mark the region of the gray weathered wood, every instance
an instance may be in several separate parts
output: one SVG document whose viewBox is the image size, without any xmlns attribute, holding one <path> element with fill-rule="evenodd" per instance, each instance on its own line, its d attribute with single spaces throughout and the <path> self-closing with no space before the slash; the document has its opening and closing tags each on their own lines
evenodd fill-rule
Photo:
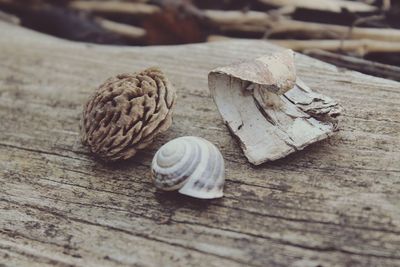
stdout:
<svg viewBox="0 0 400 267">
<path fill-rule="evenodd" d="M 0 22 L 0 265 L 11 266 L 310 266 L 400 266 L 400 260 L 400 83 L 346 71 L 338 71 L 335 67 L 304 56 L 297 56 L 298 74 L 310 87 L 339 101 L 347 111 L 341 119 L 341 131 L 326 141 L 315 144 L 282 160 L 253 168 L 247 161 L 221 119 L 207 89 L 207 74 L 209 70 L 248 57 L 258 57 L 274 48 L 264 41 L 235 41 L 166 47 L 123 47 L 99 46 L 63 41 Z M 78 124 L 82 104 L 94 87 L 110 76 L 121 72 L 136 71 L 154 65 L 160 66 L 169 76 L 178 90 L 178 99 L 174 122 L 170 130 L 139 156 L 127 162 L 108 165 L 95 161 L 80 143 L 78 136 Z M 207 138 L 220 148 L 226 160 L 227 179 L 224 198 L 212 201 L 199 201 L 171 193 L 157 192 L 150 181 L 149 168 L 152 155 L 160 145 L 171 139 L 183 135 L 197 135 Z"/>
</svg>

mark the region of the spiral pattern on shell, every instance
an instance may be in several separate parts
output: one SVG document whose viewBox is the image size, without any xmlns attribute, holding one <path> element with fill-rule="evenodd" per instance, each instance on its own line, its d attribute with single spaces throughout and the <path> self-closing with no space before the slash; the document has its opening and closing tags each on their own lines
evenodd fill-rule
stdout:
<svg viewBox="0 0 400 267">
<path fill-rule="evenodd" d="M 191 136 L 186 136 L 172 140 L 161 147 L 156 153 L 152 162 L 152 176 L 156 187 L 165 191 L 178 190 L 182 194 L 198 198 L 207 199 L 223 197 L 224 173 L 224 160 L 219 150 L 211 143 L 203 138 Z"/>
<path fill-rule="evenodd" d="M 137 151 L 144 148 L 151 143 L 156 135 L 168 129 L 172 123 L 172 108 L 175 102 L 176 96 L 175 90 L 162 72 L 156 68 L 150 68 L 139 73 L 118 75 L 109 79 L 100 85 L 85 105 L 81 121 L 80 128 L 82 143 L 88 146 L 91 151 L 101 158 L 108 160 L 126 159 L 135 155 Z"/>
</svg>

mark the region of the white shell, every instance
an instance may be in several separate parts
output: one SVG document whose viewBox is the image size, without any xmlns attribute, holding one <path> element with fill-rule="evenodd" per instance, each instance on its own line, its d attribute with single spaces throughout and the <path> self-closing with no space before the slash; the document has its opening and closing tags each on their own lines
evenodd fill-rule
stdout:
<svg viewBox="0 0 400 267">
<path fill-rule="evenodd" d="M 203 138 L 192 136 L 185 136 L 173 140 L 163 145 L 156 153 L 152 162 L 152 176 L 156 187 L 163 190 L 170 191 L 179 189 L 179 193 L 193 197 L 205 199 L 219 198 L 223 196 L 224 176 L 224 160 L 219 150 L 211 143 Z"/>
</svg>

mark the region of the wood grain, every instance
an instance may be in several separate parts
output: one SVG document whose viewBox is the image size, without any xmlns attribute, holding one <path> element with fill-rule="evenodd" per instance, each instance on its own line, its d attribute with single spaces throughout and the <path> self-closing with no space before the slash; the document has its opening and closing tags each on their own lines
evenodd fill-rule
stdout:
<svg viewBox="0 0 400 267">
<path fill-rule="evenodd" d="M 99 46 L 63 41 L 0 22 L 0 182 L 0 266 L 11 266 L 398 266 L 400 262 L 400 99 L 400 83 L 341 70 L 305 56 L 297 55 L 297 65 L 300 77 L 312 88 L 338 100 L 346 110 L 341 119 L 341 131 L 329 139 L 278 161 L 253 167 L 245 159 L 238 145 L 224 125 L 206 87 L 208 70 L 248 57 L 256 57 L 278 49 L 266 42 L 242 40 L 190 45 L 159 47 L 125 47 Z M 108 165 L 95 161 L 78 140 L 78 123 L 83 103 L 96 86 L 117 73 L 135 71 L 154 65 L 164 69 L 178 90 L 178 100 L 173 126 L 147 150 L 130 161 Z M 212 201 L 199 201 L 171 193 L 157 192 L 150 181 L 149 167 L 152 156 L 160 145 L 173 138 L 185 135 L 203 136 L 220 148 L 226 160 L 227 181 L 224 198 Z"/>
</svg>

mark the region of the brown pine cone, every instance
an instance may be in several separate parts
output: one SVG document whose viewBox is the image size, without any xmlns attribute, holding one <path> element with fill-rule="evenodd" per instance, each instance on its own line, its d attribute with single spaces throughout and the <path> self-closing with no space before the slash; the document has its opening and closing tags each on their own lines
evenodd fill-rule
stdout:
<svg viewBox="0 0 400 267">
<path fill-rule="evenodd" d="M 138 150 L 144 148 L 152 142 L 154 137 L 161 132 L 165 131 L 172 125 L 172 111 L 176 98 L 176 94 L 175 90 L 162 72 L 157 68 L 149 68 L 139 73 L 118 75 L 109 79 L 99 86 L 94 94 L 90 98 L 86 104 L 83 111 L 80 128 L 82 143 L 88 146 L 91 151 L 104 160 L 110 160 L 127 159 L 135 155 Z"/>
</svg>

